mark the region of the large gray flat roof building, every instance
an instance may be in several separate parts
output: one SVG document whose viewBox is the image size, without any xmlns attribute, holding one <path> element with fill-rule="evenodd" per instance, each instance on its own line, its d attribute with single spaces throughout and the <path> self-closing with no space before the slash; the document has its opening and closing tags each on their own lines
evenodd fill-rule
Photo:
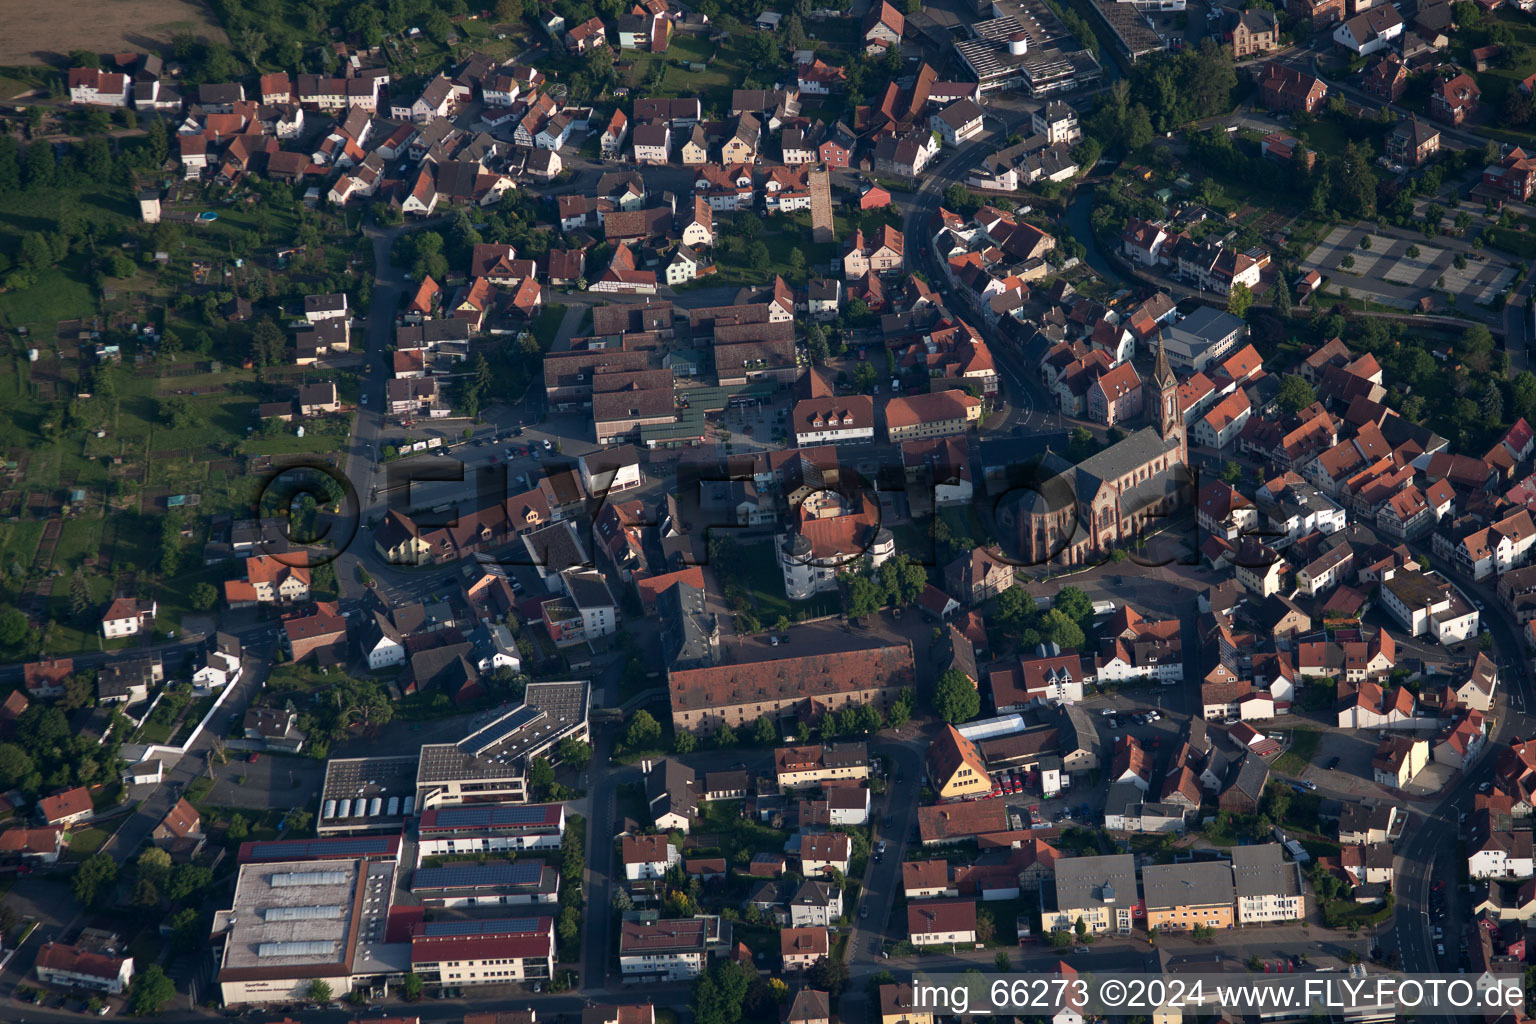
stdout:
<svg viewBox="0 0 1536 1024">
<path fill-rule="evenodd" d="M 414 789 L 418 811 L 473 802 L 523 802 L 529 798 L 526 781 L 528 762 L 541 756 L 557 761 L 553 750 L 567 737 L 587 739 L 590 704 L 590 682 L 576 681 L 531 683 L 527 686 L 523 704 L 480 725 L 459 742 L 422 745 Z"/>
<path fill-rule="evenodd" d="M 226 1005 L 302 1001 L 306 987 L 315 980 L 328 980 L 339 995 L 351 989 L 353 981 L 409 969 L 409 947 L 401 943 L 396 949 L 385 944 L 387 917 L 392 900 L 397 863 L 388 859 L 368 861 L 348 860 L 263 862 L 241 865 L 230 909 L 215 916 L 214 934 L 224 939 L 218 979 Z"/>
</svg>

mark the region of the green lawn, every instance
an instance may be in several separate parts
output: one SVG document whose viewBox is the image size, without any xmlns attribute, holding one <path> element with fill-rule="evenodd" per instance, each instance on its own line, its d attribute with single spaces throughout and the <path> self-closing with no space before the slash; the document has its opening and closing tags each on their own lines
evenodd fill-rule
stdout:
<svg viewBox="0 0 1536 1024">
<path fill-rule="evenodd" d="M 1291 740 L 1290 747 L 1274 761 L 1274 769 L 1291 774 L 1300 774 L 1313 760 L 1321 739 L 1321 733 L 1312 729 L 1296 728 L 1291 731 Z"/>
<path fill-rule="evenodd" d="M 697 827 L 691 830 L 694 835 L 714 835 L 720 837 L 720 850 L 731 863 L 736 863 L 738 852 L 745 851 L 749 854 L 782 852 L 789 833 L 741 816 L 742 801 L 710 801 L 701 805 L 701 818 Z"/>
<path fill-rule="evenodd" d="M 755 262 L 750 257 L 751 244 L 734 227 L 734 222 L 748 214 L 734 214 L 732 227 L 724 227 L 717 221 L 718 242 L 713 252 L 718 273 L 705 281 L 715 285 L 757 285 L 769 283 L 776 274 L 793 284 L 803 284 L 809 277 L 824 274 L 827 262 L 838 258 L 838 243 L 812 243 L 810 212 L 800 211 L 789 215 L 774 215 L 764 218 L 760 240 L 768 253 L 765 261 Z M 848 238 L 858 226 L 843 216 L 834 216 L 835 238 Z M 805 269 L 797 274 L 790 269 L 791 254 L 796 251 L 802 255 Z"/>
<path fill-rule="evenodd" d="M 1341 118 L 1325 114 L 1308 123 L 1296 126 L 1294 134 L 1302 140 L 1310 150 L 1335 158 L 1343 158 L 1347 145 L 1367 140 L 1378 154 L 1384 150 L 1384 140 L 1388 130 L 1392 126 L 1373 120 L 1363 120 L 1346 116 Z"/>
<path fill-rule="evenodd" d="M 111 834 L 109 830 L 94 826 L 70 832 L 67 856 L 69 860 L 76 861 L 84 860 L 99 851 Z"/>
<path fill-rule="evenodd" d="M 1536 259 L 1536 233 L 1490 226 L 1483 231 L 1482 237 L 1488 246 L 1501 250 L 1519 258 L 1527 260 Z"/>
<path fill-rule="evenodd" d="M 548 304 L 543 307 L 532 327 L 532 332 L 542 351 L 550 351 L 566 312 L 566 306 L 559 304 Z"/>
<path fill-rule="evenodd" d="M 758 619 L 766 627 L 770 627 L 781 615 L 790 619 L 818 617 L 837 613 L 842 605 L 836 593 L 822 594 L 808 601 L 790 601 L 785 592 L 783 577 L 771 544 L 753 546 L 751 557 L 743 557 L 737 566 L 738 572 L 750 594 L 750 599 Z"/>
<path fill-rule="evenodd" d="M 12 255 L 18 250 L 21 238 L 29 232 L 49 233 L 57 229 L 60 212 L 71 207 L 99 226 L 97 237 L 110 240 L 137 220 L 137 206 L 129 189 L 105 182 L 82 186 L 64 185 L 26 192 L 17 191 L 0 196 L 0 250 Z M 0 323 L 9 326 L 28 325 L 38 339 L 52 339 L 57 321 L 92 316 L 98 311 L 96 292 L 90 283 L 88 255 L 71 255 L 61 266 L 40 272 L 32 286 L 0 293 Z"/>
</svg>

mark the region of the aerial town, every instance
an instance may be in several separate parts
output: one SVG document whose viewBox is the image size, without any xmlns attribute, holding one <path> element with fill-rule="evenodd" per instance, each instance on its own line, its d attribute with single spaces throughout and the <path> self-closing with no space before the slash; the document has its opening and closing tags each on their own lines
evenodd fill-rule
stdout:
<svg viewBox="0 0 1536 1024">
<path fill-rule="evenodd" d="M 0 1022 L 54 1023 L 100 1016 L 308 1024 L 961 1024 L 915 984 L 930 976 L 1445 975 L 1515 979 L 1536 1014 L 1536 690 L 1536 302 L 1536 4 L 1528 0 L 826 0 L 656 0 L 445 2 L 82 0 L 6 22 L 0 56 Z M 1106 1016 L 1062 993 L 1032 1021 L 1397 1021 L 1399 1003 L 1247 1013 L 1210 1003 Z M 1489 1024 L 1532 1020 L 1509 1007 L 1480 1015 Z"/>
</svg>

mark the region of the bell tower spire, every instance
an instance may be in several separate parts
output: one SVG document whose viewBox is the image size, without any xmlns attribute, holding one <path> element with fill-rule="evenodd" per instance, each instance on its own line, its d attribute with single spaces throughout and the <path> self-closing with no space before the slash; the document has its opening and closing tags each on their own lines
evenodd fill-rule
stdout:
<svg viewBox="0 0 1536 1024">
<path fill-rule="evenodd" d="M 1158 397 L 1158 426 L 1161 436 L 1166 440 L 1178 440 L 1182 446 L 1184 441 L 1185 425 L 1178 397 L 1178 383 L 1167 357 L 1165 343 L 1159 339 L 1151 381 L 1153 389 Z"/>
</svg>

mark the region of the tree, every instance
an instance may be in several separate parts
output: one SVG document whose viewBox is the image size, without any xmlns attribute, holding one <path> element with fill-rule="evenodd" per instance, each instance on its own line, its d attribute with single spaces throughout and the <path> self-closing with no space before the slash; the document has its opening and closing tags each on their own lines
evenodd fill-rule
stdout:
<svg viewBox="0 0 1536 1024">
<path fill-rule="evenodd" d="M 843 613 L 853 620 L 866 619 L 880 611 L 880 605 L 886 594 L 867 576 L 848 576 L 843 591 Z"/>
<path fill-rule="evenodd" d="M 558 754 L 562 763 L 578 771 L 586 769 L 590 765 L 592 758 L 592 748 L 589 743 L 573 737 L 567 737 L 558 745 Z"/>
<path fill-rule="evenodd" d="M 994 964 L 999 972 L 1008 973 L 1011 969 L 1011 961 L 1007 951 L 999 951 L 994 958 Z"/>
<path fill-rule="evenodd" d="M 1339 262 L 1339 267 L 1346 270 L 1352 269 L 1356 263 L 1352 254 L 1345 253 Z"/>
<path fill-rule="evenodd" d="M 775 743 L 778 739 L 778 732 L 771 718 L 765 715 L 759 718 L 753 727 L 753 738 L 756 743 L 767 745 Z"/>
<path fill-rule="evenodd" d="M 1278 403 L 1289 413 L 1294 413 L 1313 404 L 1317 400 L 1315 390 L 1306 380 L 1296 375 L 1286 375 L 1282 380 L 1277 396 Z"/>
<path fill-rule="evenodd" d="M 72 890 L 77 902 L 86 907 L 96 904 L 99 898 L 111 890 L 116 881 L 117 871 L 117 864 L 109 854 L 97 853 L 81 863 L 72 880 Z"/>
<path fill-rule="evenodd" d="M 1127 149 L 1132 151 L 1140 149 L 1150 144 L 1154 136 L 1154 131 L 1149 113 L 1145 105 L 1138 103 L 1130 108 L 1124 130 L 1124 143 Z"/>
<path fill-rule="evenodd" d="M 237 844 L 244 841 L 249 833 L 249 824 L 247 820 L 242 814 L 237 813 L 232 816 L 226 831 L 226 838 L 232 843 Z"/>
<path fill-rule="evenodd" d="M 1039 631 L 1042 638 L 1054 643 L 1064 650 L 1081 648 L 1085 641 L 1084 632 L 1078 624 L 1056 607 L 1043 614 L 1040 620 Z"/>
<path fill-rule="evenodd" d="M 983 909 L 978 909 L 976 915 L 976 936 L 978 943 L 989 944 L 995 936 L 996 928 L 995 922 L 990 911 Z"/>
<path fill-rule="evenodd" d="M 192 607 L 197 611 L 207 611 L 218 603 L 218 591 L 212 583 L 203 582 L 192 588 Z"/>
<path fill-rule="evenodd" d="M 981 701 L 977 689 L 963 673 L 955 669 L 947 669 L 938 678 L 935 685 L 934 698 L 935 710 L 946 723 L 957 724 L 973 719 L 980 713 Z"/>
<path fill-rule="evenodd" d="M 1536 412 L 1536 373 L 1526 370 L 1517 375 L 1512 383 L 1512 390 L 1514 411 L 1517 416 L 1527 417 Z"/>
<path fill-rule="evenodd" d="M 1057 594 L 1052 604 L 1052 610 L 1059 611 L 1076 624 L 1085 634 L 1091 628 L 1094 616 L 1093 602 L 1084 591 L 1074 586 L 1064 586 Z"/>
<path fill-rule="evenodd" d="M 1247 285 L 1240 282 L 1232 287 L 1229 293 L 1227 309 L 1229 313 L 1240 318 L 1245 317 L 1254 300 L 1253 293 Z"/>
<path fill-rule="evenodd" d="M 1222 480 L 1230 485 L 1235 485 L 1242 479 L 1243 471 L 1241 465 L 1234 461 L 1229 460 L 1224 464 L 1221 476 Z"/>
<path fill-rule="evenodd" d="M 807 347 L 812 360 L 819 365 L 825 363 L 829 357 L 830 353 L 825 331 L 819 324 L 812 324 L 808 330 L 807 335 Z"/>
<path fill-rule="evenodd" d="M 879 567 L 879 580 L 885 592 L 885 603 L 896 606 L 904 606 L 912 604 L 928 584 L 926 569 L 904 554 L 896 554 Z"/>
<path fill-rule="evenodd" d="M 56 162 L 52 142 L 38 141 L 28 147 L 25 154 L 23 171 L 24 187 L 28 190 L 48 189 L 55 184 Z"/>
<path fill-rule="evenodd" d="M 801 249 L 797 248 L 790 252 L 787 267 L 789 276 L 796 280 L 803 278 L 806 273 L 806 267 L 805 258 Z"/>
<path fill-rule="evenodd" d="M 64 691 L 59 703 L 60 708 L 65 711 L 72 711 L 94 705 L 96 698 L 95 680 L 91 673 L 82 672 L 73 674 L 64 681 Z"/>
<path fill-rule="evenodd" d="M 846 986 L 849 976 L 849 968 L 844 960 L 833 957 L 823 957 L 808 971 L 808 978 L 814 987 L 827 992 L 835 999 Z"/>
<path fill-rule="evenodd" d="M 158 887 L 150 878 L 140 876 L 136 881 L 130 902 L 135 906 L 148 909 L 158 908 L 160 902 L 160 892 Z"/>
<path fill-rule="evenodd" d="M 1503 423 L 1504 416 L 1502 392 L 1497 381 L 1489 380 L 1481 397 L 1480 408 L 1483 419 L 1490 425 L 1498 425 Z"/>
<path fill-rule="evenodd" d="M 284 361 L 286 342 L 283 333 L 270 317 L 264 316 L 257 322 L 252 333 L 252 358 L 258 367 L 277 365 Z"/>
<path fill-rule="evenodd" d="M 1370 146 L 1349 143 L 1341 161 L 1330 161 L 1341 165 L 1332 176 L 1334 205 L 1343 216 L 1361 219 L 1375 218 L 1378 181 L 1372 167 Z"/>
<path fill-rule="evenodd" d="M 528 785 L 537 800 L 543 801 L 555 783 L 555 776 L 553 768 L 547 758 L 541 757 L 536 757 L 529 762 L 528 771 Z"/>
<path fill-rule="evenodd" d="M 579 938 L 580 930 L 580 914 L 574 906 L 566 906 L 560 912 L 557 923 L 557 935 L 563 946 L 573 943 Z"/>
<path fill-rule="evenodd" d="M 968 216 L 980 208 L 981 200 L 963 184 L 956 183 L 949 186 L 944 193 L 944 207 L 963 216 Z"/>
<path fill-rule="evenodd" d="M 175 996 L 175 985 L 158 964 L 152 964 L 134 976 L 129 1002 L 130 1012 L 136 1016 L 153 1016 L 158 1015 L 163 1005 Z"/>
<path fill-rule="evenodd" d="M 698 740 L 695 734 L 687 730 L 675 733 L 674 740 L 674 752 L 680 754 L 690 753 L 696 749 Z"/>
<path fill-rule="evenodd" d="M 1292 301 L 1290 291 L 1282 278 L 1278 279 L 1271 293 L 1271 300 L 1275 313 L 1281 317 L 1289 317 L 1292 312 Z"/>
<path fill-rule="evenodd" d="M 172 870 L 164 890 L 168 899 L 178 903 L 190 900 L 212 883 L 212 871 L 208 867 L 194 864 L 184 864 L 177 866 Z"/>
<path fill-rule="evenodd" d="M 164 882 L 171 872 L 172 862 L 169 852 L 154 846 L 148 846 L 139 856 L 136 863 L 137 871 L 141 878 L 146 878 L 157 884 Z"/>
<path fill-rule="evenodd" d="M 1410 260 L 1419 258 L 1421 254 L 1419 247 L 1415 244 L 1410 244 L 1405 251 L 1405 256 Z"/>
<path fill-rule="evenodd" d="M 330 1002 L 333 996 L 333 990 L 330 984 L 320 979 L 314 979 L 306 989 L 306 997 L 311 1003 L 325 1004 Z"/>
<path fill-rule="evenodd" d="M 53 266 L 56 261 L 53 250 L 45 236 L 39 232 L 30 232 L 23 236 L 19 253 L 20 265 L 34 272 L 40 272 Z"/>
<path fill-rule="evenodd" d="M 400 990 L 403 998 L 407 1001 L 413 1002 L 421 998 L 424 986 L 423 979 L 415 971 L 406 975 L 401 983 Z"/>
<path fill-rule="evenodd" d="M 0 744 L 0 785 L 9 788 L 17 786 L 34 771 L 34 761 L 21 747 L 14 743 Z"/>
<path fill-rule="evenodd" d="M 173 946 L 179 951 L 190 951 L 208 937 L 208 930 L 196 908 L 188 907 L 180 910 L 171 919 L 172 938 Z"/>
<path fill-rule="evenodd" d="M 645 749 L 659 742 L 661 735 L 661 728 L 656 719 L 647 711 L 642 709 L 631 718 L 625 737 L 625 745 L 627 749 L 634 750 Z"/>
</svg>

